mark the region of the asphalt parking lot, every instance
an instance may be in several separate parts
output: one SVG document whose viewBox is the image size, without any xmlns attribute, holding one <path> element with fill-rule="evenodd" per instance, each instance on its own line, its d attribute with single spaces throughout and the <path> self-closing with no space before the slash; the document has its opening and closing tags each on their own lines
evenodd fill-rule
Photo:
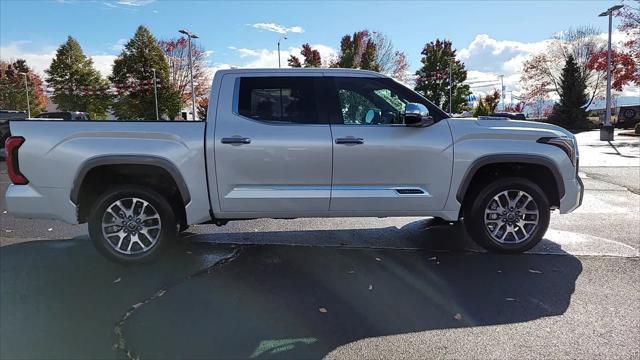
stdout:
<svg viewBox="0 0 640 360">
<path fill-rule="evenodd" d="M 126 267 L 108 262 L 93 249 L 83 225 L 71 226 L 52 221 L 16 219 L 7 214 L 3 197 L 0 204 L 0 358 L 247 358 L 619 358 L 640 358 L 640 164 L 637 139 L 618 139 L 616 151 L 595 141 L 592 133 L 580 135 L 582 174 L 586 188 L 583 206 L 570 215 L 553 214 L 550 229 L 542 243 L 525 255 L 488 255 L 472 243 L 460 225 L 419 218 L 258 220 L 232 223 L 224 227 L 194 226 L 158 262 L 145 266 Z M 8 185 L 4 163 L 0 163 L 0 192 Z"/>
</svg>

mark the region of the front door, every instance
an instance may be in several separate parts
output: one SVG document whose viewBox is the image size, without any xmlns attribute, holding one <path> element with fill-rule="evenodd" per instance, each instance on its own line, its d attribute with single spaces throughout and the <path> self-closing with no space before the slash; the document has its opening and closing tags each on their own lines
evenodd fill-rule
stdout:
<svg viewBox="0 0 640 360">
<path fill-rule="evenodd" d="M 332 151 L 330 125 L 319 113 L 316 85 L 322 75 L 309 72 L 297 77 L 279 76 L 269 73 L 259 76 L 224 75 L 221 93 L 234 94 L 233 99 L 221 98 L 217 112 L 215 134 L 215 158 L 218 194 L 221 212 L 224 216 L 247 217 L 266 216 L 279 217 L 298 216 L 308 213 L 328 212 L 330 197 Z"/>
<path fill-rule="evenodd" d="M 371 215 L 418 214 L 423 211 L 443 209 L 447 198 L 451 179 L 453 154 L 452 137 L 446 121 L 439 121 L 428 127 L 406 127 L 402 115 L 407 102 L 421 102 L 434 107 L 416 94 L 390 79 L 369 77 L 334 77 L 333 81 L 332 100 L 334 112 L 332 116 L 333 152 L 333 178 L 330 210 L 338 212 L 360 212 Z"/>
</svg>

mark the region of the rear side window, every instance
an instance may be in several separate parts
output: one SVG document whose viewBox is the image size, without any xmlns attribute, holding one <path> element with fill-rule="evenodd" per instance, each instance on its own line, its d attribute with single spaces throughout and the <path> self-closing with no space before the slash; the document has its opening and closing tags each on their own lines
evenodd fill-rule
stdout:
<svg viewBox="0 0 640 360">
<path fill-rule="evenodd" d="M 259 121 L 283 123 L 318 123 L 317 101 L 313 77 L 246 77 L 240 79 L 240 84 L 238 104 L 238 114 Z"/>
</svg>

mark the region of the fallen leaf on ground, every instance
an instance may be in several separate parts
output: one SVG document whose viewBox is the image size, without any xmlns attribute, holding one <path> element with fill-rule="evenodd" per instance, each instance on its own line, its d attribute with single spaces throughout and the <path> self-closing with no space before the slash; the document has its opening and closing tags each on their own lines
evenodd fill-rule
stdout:
<svg viewBox="0 0 640 360">
<path fill-rule="evenodd" d="M 10 233 L 14 232 L 14 230 L 6 229 L 5 231 L 6 233 Z"/>
<path fill-rule="evenodd" d="M 7 213 L 6 209 L 4 212 L 3 210 L 3 214 L 6 214 Z"/>
<path fill-rule="evenodd" d="M 377 261 L 381 261 L 381 259 L 377 257 L 374 259 Z"/>
<path fill-rule="evenodd" d="M 322 307 L 321 307 L 317 310 L 321 313 L 327 313 L 328 311 L 326 308 Z"/>
<path fill-rule="evenodd" d="M 462 315 L 460 313 L 456 313 L 454 316 L 454 319 L 458 320 L 458 321 L 462 319 Z"/>
<path fill-rule="evenodd" d="M 508 297 L 504 299 L 506 300 L 504 301 L 517 301 L 515 300 L 517 299 Z"/>
<path fill-rule="evenodd" d="M 531 269 L 529 269 L 529 272 L 532 273 L 538 274 L 542 274 L 542 271 Z"/>
<path fill-rule="evenodd" d="M 52 231 L 54 229 L 52 228 L 48 228 L 48 231 Z"/>
<path fill-rule="evenodd" d="M 368 288 L 368 290 L 373 290 L 373 286 L 370 284 Z"/>
<path fill-rule="evenodd" d="M 117 279 L 112 282 L 114 283 L 119 283 L 121 280 L 120 276 L 118 279 L 117 277 Z"/>
</svg>

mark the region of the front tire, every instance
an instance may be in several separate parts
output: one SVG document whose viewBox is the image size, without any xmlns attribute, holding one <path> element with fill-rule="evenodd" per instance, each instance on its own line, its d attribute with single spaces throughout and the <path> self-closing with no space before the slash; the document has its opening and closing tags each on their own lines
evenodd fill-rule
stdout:
<svg viewBox="0 0 640 360">
<path fill-rule="evenodd" d="M 506 253 L 519 253 L 529 250 L 539 243 L 548 228 L 550 217 L 550 208 L 549 201 L 543 190 L 532 181 L 522 178 L 512 177 L 494 181 L 481 190 L 467 209 L 464 221 L 468 233 L 476 243 L 488 251 Z"/>
<path fill-rule="evenodd" d="M 175 240 L 177 227 L 175 217 L 172 208 L 165 197 L 154 191 L 143 187 L 131 185 L 112 188 L 105 192 L 97 199 L 88 219 L 89 234 L 97 250 L 112 261 L 128 264 L 133 263 L 144 263 L 154 260 L 159 254 L 166 244 Z"/>
</svg>

